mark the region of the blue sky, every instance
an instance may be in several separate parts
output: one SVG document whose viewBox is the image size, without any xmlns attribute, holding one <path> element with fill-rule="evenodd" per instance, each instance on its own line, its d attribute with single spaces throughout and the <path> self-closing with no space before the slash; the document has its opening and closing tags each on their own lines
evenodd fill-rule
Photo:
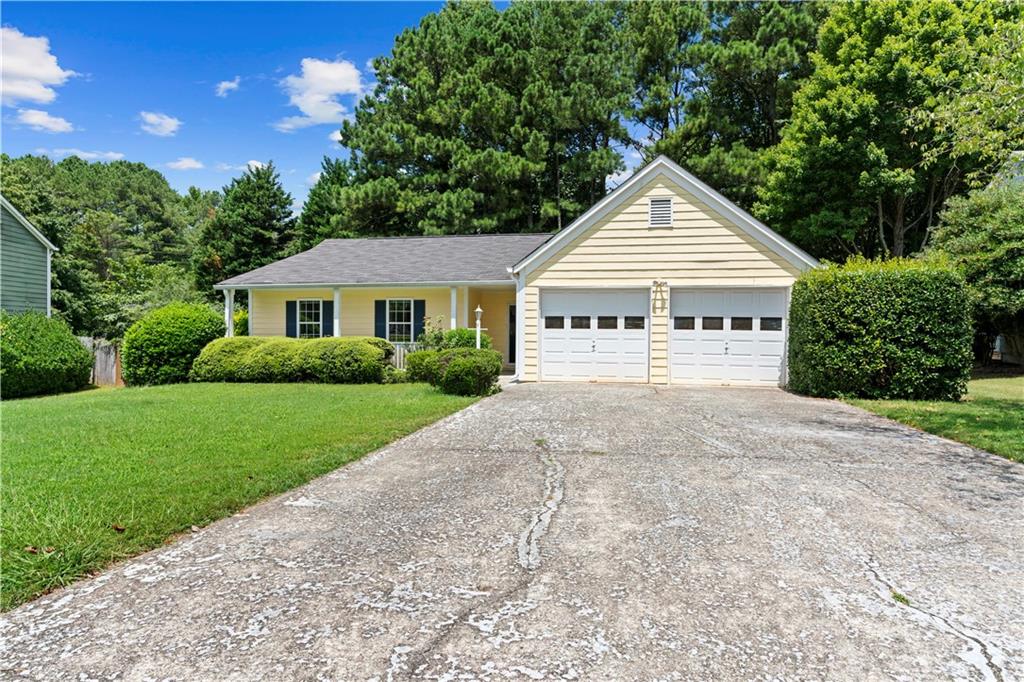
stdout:
<svg viewBox="0 0 1024 682">
<path fill-rule="evenodd" d="M 68 4 L 3 2 L 3 104 L 2 149 L 11 156 L 44 151 L 55 158 L 80 150 L 91 160 L 117 158 L 140 161 L 161 171 L 179 192 L 193 185 L 208 189 L 222 187 L 249 162 L 274 160 L 285 186 L 299 204 L 303 200 L 324 155 L 343 156 L 343 150 L 330 138 L 343 116 L 352 111 L 360 89 L 373 83 L 370 59 L 389 52 L 396 35 L 442 5 L 438 3 L 90 3 Z"/>
</svg>

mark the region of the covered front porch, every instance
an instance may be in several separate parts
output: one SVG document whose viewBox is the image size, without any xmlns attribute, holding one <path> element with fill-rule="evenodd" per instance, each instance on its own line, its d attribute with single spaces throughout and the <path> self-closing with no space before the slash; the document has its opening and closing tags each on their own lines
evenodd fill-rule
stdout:
<svg viewBox="0 0 1024 682">
<path fill-rule="evenodd" d="M 500 352 L 507 365 L 515 363 L 515 289 L 511 281 L 507 284 L 446 285 L 442 286 L 352 286 L 310 287 L 289 285 L 224 288 L 224 312 L 228 336 L 232 335 L 236 290 L 246 291 L 248 300 L 248 334 L 256 336 L 284 336 L 300 338 L 316 338 L 326 336 L 375 336 L 387 339 L 398 347 L 401 355 L 414 348 L 417 338 L 427 328 L 474 328 L 476 323 L 475 309 L 481 309 L 481 326 L 492 339 L 494 349 Z"/>
</svg>

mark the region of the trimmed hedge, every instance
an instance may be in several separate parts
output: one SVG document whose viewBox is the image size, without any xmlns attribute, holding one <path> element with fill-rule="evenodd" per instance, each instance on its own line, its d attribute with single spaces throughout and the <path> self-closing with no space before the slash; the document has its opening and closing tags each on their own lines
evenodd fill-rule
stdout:
<svg viewBox="0 0 1024 682">
<path fill-rule="evenodd" d="M 205 346 L 213 340 L 224 335 L 225 327 L 222 317 L 207 306 L 199 304 L 173 303 L 152 311 L 135 323 L 126 331 L 121 350 L 122 374 L 127 385 L 150 385 L 174 383 L 187 381 L 193 362 Z"/>
<path fill-rule="evenodd" d="M 0 313 L 0 395 L 3 399 L 52 394 L 77 390 L 88 385 L 92 368 L 92 354 L 78 340 L 64 321 L 35 311 L 16 314 Z"/>
<path fill-rule="evenodd" d="M 191 380 L 199 381 L 282 383 L 292 382 L 341 383 L 380 383 L 396 378 L 388 372 L 388 354 L 379 341 L 383 341 L 392 353 L 394 348 L 386 341 L 361 337 L 329 337 L 314 339 L 299 339 L 272 337 L 238 337 L 217 339 L 205 347 L 192 366 Z"/>
<path fill-rule="evenodd" d="M 447 393 L 459 395 L 487 395 L 493 392 L 502 368 L 501 354 L 495 350 L 459 347 L 440 351 L 428 350 L 411 353 L 406 357 L 406 366 L 410 381 L 425 381 Z"/>
<path fill-rule="evenodd" d="M 881 399 L 957 400 L 964 394 L 972 363 L 971 306 L 963 276 L 943 265 L 904 259 L 875 261 L 854 257 L 842 266 L 833 265 L 804 273 L 793 286 L 790 313 L 789 348 L 789 388 L 796 392 L 819 397 L 853 397 Z"/>
</svg>

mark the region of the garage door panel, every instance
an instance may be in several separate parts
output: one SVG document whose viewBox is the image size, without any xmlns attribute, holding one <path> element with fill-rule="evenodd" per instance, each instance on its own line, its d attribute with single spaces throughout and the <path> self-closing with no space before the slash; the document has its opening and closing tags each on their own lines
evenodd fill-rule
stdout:
<svg viewBox="0 0 1024 682">
<path fill-rule="evenodd" d="M 588 291 L 543 291 L 541 298 L 541 317 L 555 319 L 564 329 L 541 329 L 541 379 L 546 380 L 577 380 L 646 381 L 648 376 L 649 352 L 648 295 L 646 291 Z"/>
<path fill-rule="evenodd" d="M 674 321 L 670 326 L 670 378 L 676 382 L 696 381 L 747 384 L 779 384 L 785 349 L 785 319 L 787 295 L 785 290 L 754 291 L 702 290 L 673 290 L 670 299 L 670 313 Z"/>
</svg>

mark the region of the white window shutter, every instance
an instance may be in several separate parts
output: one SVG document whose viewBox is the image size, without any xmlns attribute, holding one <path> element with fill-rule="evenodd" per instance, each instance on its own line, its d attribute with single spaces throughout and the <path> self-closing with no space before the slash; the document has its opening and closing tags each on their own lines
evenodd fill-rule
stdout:
<svg viewBox="0 0 1024 682">
<path fill-rule="evenodd" d="M 665 198 L 651 198 L 649 201 L 649 227 L 671 227 L 673 222 L 673 202 L 671 197 Z"/>
</svg>

